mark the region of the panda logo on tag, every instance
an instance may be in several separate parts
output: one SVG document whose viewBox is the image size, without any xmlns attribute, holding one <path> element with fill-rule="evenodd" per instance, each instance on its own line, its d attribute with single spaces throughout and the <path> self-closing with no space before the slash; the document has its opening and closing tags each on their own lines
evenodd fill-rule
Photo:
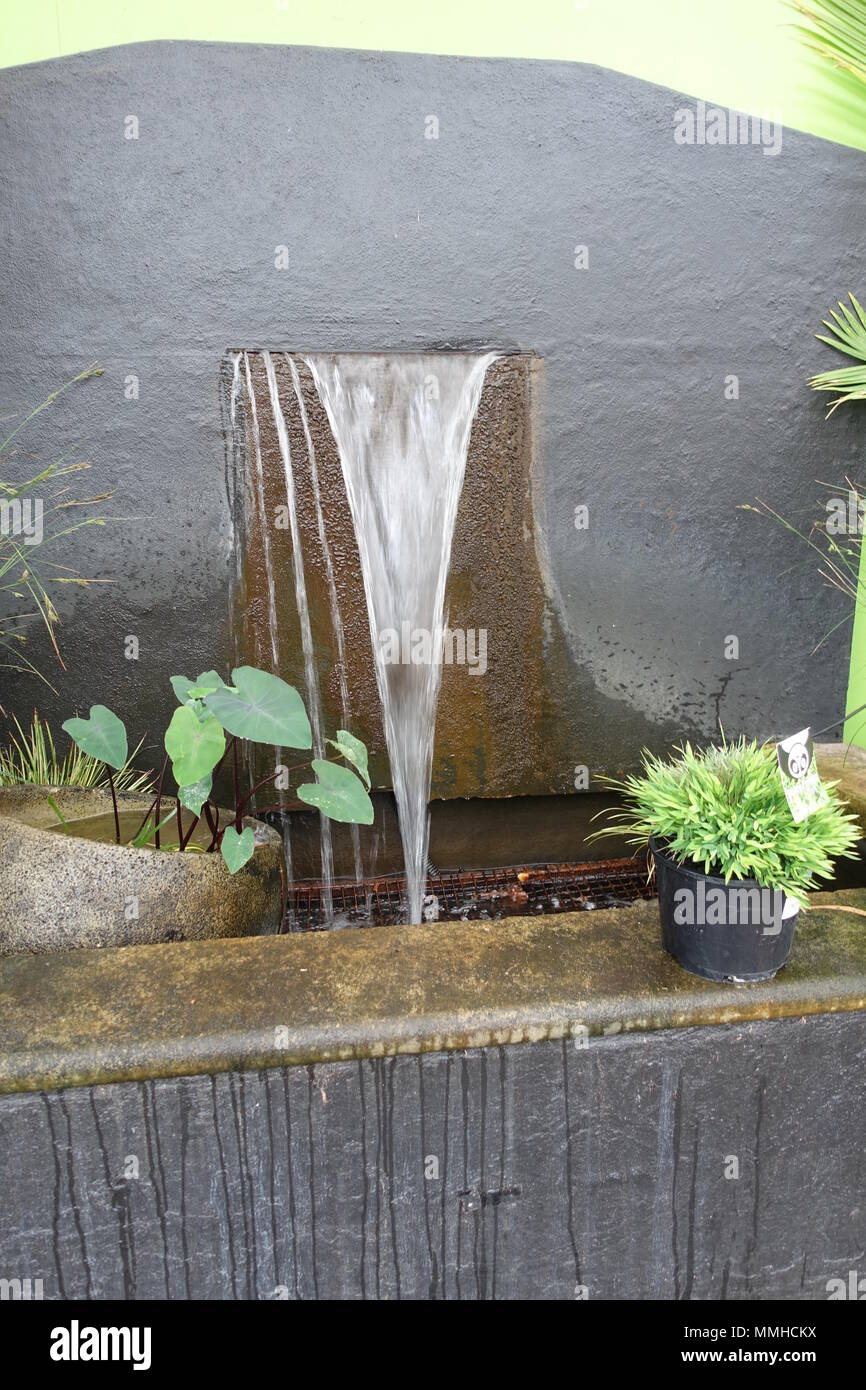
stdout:
<svg viewBox="0 0 866 1390">
<path fill-rule="evenodd" d="M 818 774 L 810 728 L 807 727 L 776 744 L 778 766 L 783 787 L 794 821 L 800 823 L 828 800 L 828 794 Z"/>
<path fill-rule="evenodd" d="M 790 776 L 795 780 L 800 781 L 808 772 L 811 761 L 811 754 L 808 745 L 798 740 L 787 752 L 787 769 Z"/>
</svg>

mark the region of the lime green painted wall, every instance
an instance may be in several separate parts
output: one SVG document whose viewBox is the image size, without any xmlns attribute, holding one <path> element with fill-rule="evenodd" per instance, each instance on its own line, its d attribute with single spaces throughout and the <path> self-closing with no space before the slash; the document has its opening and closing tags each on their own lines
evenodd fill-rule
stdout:
<svg viewBox="0 0 866 1390">
<path fill-rule="evenodd" d="M 850 108 L 830 95 L 819 68 L 804 51 L 790 28 L 791 13 L 783 0 L 526 0 L 314 0 L 306 5 L 294 0 L 77 0 L 3 0 L 0 27 L 0 66 L 26 63 L 84 50 L 153 39 L 177 39 L 290 44 L 499 57 L 545 58 L 597 63 L 698 97 L 749 112 L 774 111 L 786 125 L 866 149 L 866 134 L 858 127 L 853 99 Z"/>
<path fill-rule="evenodd" d="M 840 82 L 829 83 L 821 63 L 809 55 L 791 28 L 792 13 L 785 0 L 527 0 L 315 0 L 305 5 L 294 0 L 71 0 L 0 0 L 0 68 L 121 44 L 161 39 L 288 44 L 461 55 L 568 60 L 594 63 L 725 106 L 757 114 L 771 114 L 786 126 L 866 150 L 866 121 L 857 84 L 849 83 L 850 98 L 840 97 Z M 853 630 L 848 709 L 866 701 L 866 609 L 859 608 Z M 866 716 L 854 720 L 847 732 L 866 748 Z M 866 593 L 866 555 L 860 577 Z"/>
<path fill-rule="evenodd" d="M 866 703 L 866 549 L 861 554 L 859 590 L 863 598 L 856 608 L 853 626 L 847 702 L 846 709 L 852 711 Z M 845 738 L 866 749 L 866 709 L 849 721 L 844 730 Z"/>
</svg>

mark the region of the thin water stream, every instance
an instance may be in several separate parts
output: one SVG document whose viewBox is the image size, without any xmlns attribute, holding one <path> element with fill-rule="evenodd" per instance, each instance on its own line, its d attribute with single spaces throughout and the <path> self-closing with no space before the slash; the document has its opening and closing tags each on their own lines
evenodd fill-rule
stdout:
<svg viewBox="0 0 866 1390">
<path fill-rule="evenodd" d="M 311 725 L 314 757 L 323 758 L 325 753 L 322 726 L 322 707 L 313 644 L 296 502 L 294 474 L 289 440 L 271 352 L 266 351 L 262 354 L 265 366 L 271 405 L 284 470 L 287 506 L 291 539 L 295 596 L 299 619 L 304 662 L 308 712 Z M 320 816 L 323 896 L 326 913 L 331 913 L 331 888 L 333 877 L 333 854 L 330 822 L 326 816 Z M 270 596 L 273 603 L 273 576 L 270 580 Z"/>
</svg>

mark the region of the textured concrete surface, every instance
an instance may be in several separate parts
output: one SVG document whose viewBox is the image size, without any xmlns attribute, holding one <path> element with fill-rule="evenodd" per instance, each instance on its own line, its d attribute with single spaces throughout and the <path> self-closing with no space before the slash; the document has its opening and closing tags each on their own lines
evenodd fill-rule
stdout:
<svg viewBox="0 0 866 1390">
<path fill-rule="evenodd" d="M 819 773 L 823 780 L 839 783 L 838 791 L 858 817 L 862 832 L 866 837 L 866 750 L 844 744 L 816 743 L 815 754 Z"/>
<path fill-rule="evenodd" d="M 258 846 L 251 861 L 235 875 L 229 875 L 220 855 L 165 853 L 98 841 L 56 831 L 57 819 L 46 800 L 50 793 L 62 814 L 80 828 L 90 818 L 102 818 L 113 810 L 110 792 L 69 788 L 20 787 L 0 790 L 0 957 L 20 952 L 40 953 L 226 937 L 277 930 L 281 917 L 282 890 L 280 873 L 283 853 L 281 837 L 262 823 L 246 820 L 254 829 Z M 119 811 L 135 811 L 142 820 L 152 799 L 124 793 L 118 795 Z"/>
<path fill-rule="evenodd" d="M 465 1048 L 866 1009 L 866 933 L 863 916 L 834 910 L 834 903 L 866 909 L 866 891 L 821 895 L 798 926 L 789 963 L 774 980 L 750 986 L 715 985 L 687 974 L 661 948 L 656 900 L 624 908 L 558 916 L 254 938 L 97 952 L 70 952 L 42 958 L 10 957 L 0 963 L 0 1090 L 41 1089 L 100 1082 Z"/>
<path fill-rule="evenodd" d="M 0 1098 L 0 1276 L 43 1279 L 44 1298 L 207 1299 L 636 1299 L 825 1300 L 828 1280 L 863 1271 L 866 1219 L 863 1197 L 864 1115 L 866 1111 L 866 1013 L 845 1014 L 567 1041 L 125 1084 Z"/>
<path fill-rule="evenodd" d="M 857 475 L 863 432 L 854 411 L 829 419 L 804 380 L 835 357 L 812 337 L 834 298 L 856 283 L 866 256 L 861 154 L 786 129 L 778 158 L 753 147 L 678 147 L 673 112 L 692 103 L 670 91 L 582 65 L 216 45 L 154 44 L 92 53 L 0 73 L 0 222 L 6 253 L 0 266 L 4 329 L 0 398 L 5 409 L 34 400 L 95 358 L 106 375 L 63 398 L 31 434 L 27 457 L 57 458 L 74 440 L 96 467 L 86 485 L 116 494 L 106 511 L 131 520 L 79 536 L 63 560 L 114 582 L 101 591 L 60 593 L 68 673 L 57 700 L 30 679 L 4 679 L 3 704 L 25 717 L 34 703 L 61 718 L 101 697 L 155 744 L 173 706 L 168 676 L 227 664 L 230 519 L 225 495 L 219 366 L 229 346 L 325 350 L 498 346 L 535 353 L 545 367 L 536 392 L 532 508 L 546 593 L 545 632 L 566 631 L 567 699 L 560 710 L 570 753 L 564 766 L 556 739 L 543 772 L 549 786 L 572 788 L 575 764 L 614 771 L 681 736 L 745 729 L 760 736 L 828 723 L 843 711 L 848 665 L 847 627 L 810 655 L 842 611 L 784 529 L 735 509 L 760 494 L 792 520 L 808 523 L 825 496 L 813 480 Z M 495 475 L 473 497 L 473 521 L 495 547 L 501 492 Z M 124 658 L 126 635 L 140 637 L 140 661 Z M 577 505 L 589 506 L 589 530 L 574 529 Z M 723 657 L 728 634 L 739 638 L 739 660 Z M 424 139 L 428 115 L 439 117 L 439 140 Z M 588 246 L 589 269 L 574 268 L 577 245 Z M 814 189 L 833 186 L 833 217 Z M 727 376 L 738 377 L 739 399 L 725 400 Z M 138 118 L 138 140 L 125 139 L 127 115 Z M 288 269 L 274 268 L 279 246 L 287 247 Z"/>
</svg>

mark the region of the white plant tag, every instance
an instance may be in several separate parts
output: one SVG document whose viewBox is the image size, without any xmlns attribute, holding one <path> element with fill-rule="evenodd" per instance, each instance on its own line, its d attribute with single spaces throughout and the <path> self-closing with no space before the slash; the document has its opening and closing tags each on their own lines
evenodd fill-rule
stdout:
<svg viewBox="0 0 866 1390">
<path fill-rule="evenodd" d="M 800 823 L 829 800 L 827 790 L 819 778 L 810 728 L 808 727 L 776 744 L 777 757 L 782 784 L 794 821 Z"/>
</svg>

